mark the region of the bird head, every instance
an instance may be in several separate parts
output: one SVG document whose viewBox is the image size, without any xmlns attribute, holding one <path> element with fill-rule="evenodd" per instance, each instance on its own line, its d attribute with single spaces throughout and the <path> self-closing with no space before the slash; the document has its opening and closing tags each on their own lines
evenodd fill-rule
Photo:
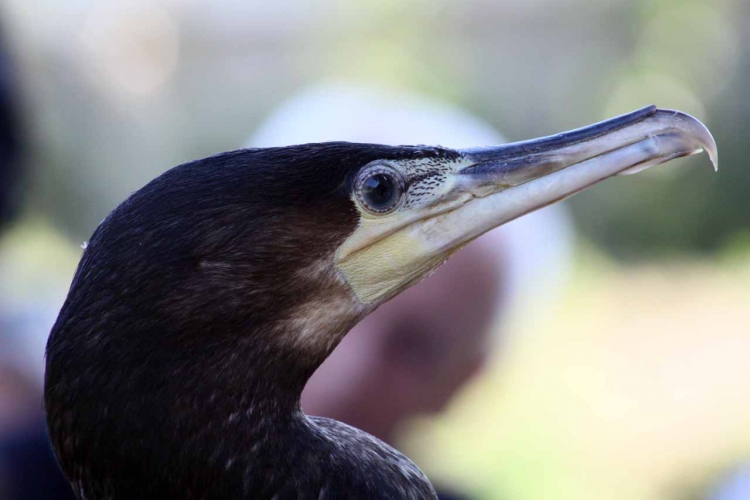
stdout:
<svg viewBox="0 0 750 500">
<path fill-rule="evenodd" d="M 246 345 L 260 357 L 253 362 L 272 364 L 281 357 L 304 367 L 301 385 L 353 325 L 380 304 L 422 279 L 461 247 L 492 228 L 574 194 L 605 179 L 706 150 L 716 164 L 716 146 L 708 130 L 697 120 L 682 113 L 649 107 L 596 125 L 545 138 L 488 148 L 457 150 L 437 147 L 331 143 L 235 151 L 173 168 L 134 194 L 105 219 L 90 240 L 48 346 L 48 373 L 63 375 L 73 362 L 82 365 L 70 372 L 89 370 L 86 357 L 95 358 L 107 372 L 140 373 L 148 383 L 152 367 L 189 370 L 198 352 L 203 362 L 217 367 L 216 374 L 242 372 L 242 357 L 227 355 Z M 277 356 L 263 357 L 272 345 Z M 241 364 L 229 367 L 228 357 Z M 302 346 L 308 356 L 298 356 Z"/>
</svg>

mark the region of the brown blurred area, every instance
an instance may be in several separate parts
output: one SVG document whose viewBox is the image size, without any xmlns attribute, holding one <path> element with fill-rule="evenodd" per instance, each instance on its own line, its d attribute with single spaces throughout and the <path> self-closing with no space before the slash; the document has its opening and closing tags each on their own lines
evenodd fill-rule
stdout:
<svg viewBox="0 0 750 500">
<path fill-rule="evenodd" d="M 565 203 L 576 228 L 572 264 L 558 296 L 541 299 L 553 285 L 538 274 L 521 273 L 524 299 L 502 311 L 499 342 L 489 350 L 486 363 L 442 412 L 408 411 L 393 437 L 435 480 L 487 499 L 735 500 L 720 486 L 750 460 L 750 212 L 747 195 L 750 190 L 750 98 L 750 3 L 733 0 L 655 0 L 651 2 L 562 0 L 353 2 L 149 0 L 70 1 L 6 0 L 0 8 L 3 40 L 14 66 L 12 98 L 25 137 L 23 177 L 2 181 L 3 199 L 21 203 L 0 237 L 0 434 L 13 435 L 20 424 L 39 422 L 44 343 L 80 256 L 80 246 L 113 206 L 152 177 L 181 162 L 242 146 L 274 112 L 310 87 L 336 82 L 402 91 L 451 104 L 496 127 L 508 140 L 521 140 L 576 127 L 651 103 L 692 113 L 710 126 L 719 145 L 720 171 L 714 176 L 703 158 L 684 159 L 634 177 L 614 179 Z"/>
</svg>

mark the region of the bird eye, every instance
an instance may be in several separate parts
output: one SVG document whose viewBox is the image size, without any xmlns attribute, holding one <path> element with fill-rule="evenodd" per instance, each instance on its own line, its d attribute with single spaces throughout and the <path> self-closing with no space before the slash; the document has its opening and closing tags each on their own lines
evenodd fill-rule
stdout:
<svg viewBox="0 0 750 500">
<path fill-rule="evenodd" d="M 379 166 L 363 173 L 358 182 L 356 188 L 357 196 L 361 204 L 369 211 L 376 214 L 384 214 L 389 212 L 396 208 L 401 200 L 404 192 L 403 181 L 398 173 L 387 167 Z"/>
</svg>

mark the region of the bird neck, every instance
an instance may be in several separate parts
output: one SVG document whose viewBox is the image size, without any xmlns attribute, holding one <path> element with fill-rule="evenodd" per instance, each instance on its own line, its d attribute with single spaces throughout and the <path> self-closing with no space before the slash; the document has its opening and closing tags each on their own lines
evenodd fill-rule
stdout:
<svg viewBox="0 0 750 500">
<path fill-rule="evenodd" d="M 215 439 L 226 436 L 228 431 L 215 423 L 224 422 L 241 425 L 243 438 L 236 441 L 238 446 L 249 444 L 258 435 L 284 431 L 284 424 L 303 418 L 300 403 L 301 393 L 310 377 L 359 318 L 361 312 L 358 308 L 350 314 L 328 314 L 329 307 L 312 307 L 305 305 L 300 310 L 288 312 L 274 321 L 252 325 L 231 333 L 224 329 L 219 338 L 204 334 L 161 335 L 165 345 L 154 345 L 150 359 L 138 371 L 141 384 L 133 386 L 133 399 L 142 398 L 143 407 L 162 406 L 162 414 L 155 413 L 154 431 L 158 432 L 165 417 L 172 421 L 171 426 L 196 430 L 202 427 L 201 434 L 216 433 Z M 127 377 L 133 382 L 133 363 L 123 367 L 131 373 Z M 163 381 L 162 390 L 153 391 L 154 381 Z"/>
<path fill-rule="evenodd" d="M 221 341 L 209 342 L 206 336 L 191 337 L 187 332 L 178 343 L 167 342 L 168 334 L 157 338 L 151 350 L 134 359 L 136 349 L 124 344 L 100 352 L 102 359 L 110 360 L 109 365 L 97 370 L 97 377 L 74 380 L 59 376 L 55 389 L 65 391 L 64 401 L 48 397 L 47 410 L 51 433 L 66 473 L 84 491 L 116 492 L 124 498 L 178 498 L 185 492 L 198 492 L 199 498 L 243 498 L 241 492 L 267 484 L 269 475 L 280 476 L 292 472 L 300 444 L 313 439 L 311 425 L 300 409 L 300 393 L 319 360 L 297 356 L 278 345 L 270 345 L 265 331 L 255 331 L 253 336 L 224 334 Z M 62 436 L 76 436 L 67 441 Z M 74 415 L 70 408 L 80 409 Z"/>
<path fill-rule="evenodd" d="M 200 279 L 202 294 L 191 294 L 192 288 L 184 285 L 161 300 L 136 300 L 118 293 L 72 293 L 53 330 L 47 357 L 46 406 L 51 436 L 68 478 L 112 491 L 133 492 L 132 498 L 139 498 L 138 490 L 130 490 L 130 478 L 143 478 L 152 489 L 161 483 L 165 492 L 184 487 L 186 491 L 204 491 L 199 483 L 243 485 L 248 470 L 259 484 L 267 482 L 259 475 L 283 462 L 289 471 L 294 470 L 295 455 L 310 442 L 326 444 L 300 409 L 300 395 L 308 379 L 353 325 L 371 310 L 354 301 L 346 287 L 338 286 L 337 277 L 319 273 L 306 281 L 298 280 L 293 289 L 251 291 L 237 297 L 207 293 L 203 288 L 213 289 L 212 280 Z M 99 302 L 82 301 L 91 295 L 99 298 Z M 322 291 L 311 293 L 313 280 Z M 72 307 L 80 300 L 88 307 Z"/>
<path fill-rule="evenodd" d="M 200 418 L 210 429 L 213 422 L 238 414 L 259 417 L 263 416 L 263 422 L 272 423 L 275 418 L 295 414 L 299 411 L 301 393 L 307 381 L 322 360 L 301 359 L 293 354 L 275 347 L 264 349 L 257 338 L 245 339 L 240 338 L 233 342 L 224 342 L 220 345 L 205 345 L 197 351 L 203 353 L 200 362 L 188 362 L 185 358 L 162 365 L 169 368 L 153 374 L 166 382 L 165 393 L 170 394 L 184 394 L 183 398 L 174 399 L 170 412 L 174 417 L 195 423 Z M 139 388 L 137 394 L 144 394 Z"/>
</svg>

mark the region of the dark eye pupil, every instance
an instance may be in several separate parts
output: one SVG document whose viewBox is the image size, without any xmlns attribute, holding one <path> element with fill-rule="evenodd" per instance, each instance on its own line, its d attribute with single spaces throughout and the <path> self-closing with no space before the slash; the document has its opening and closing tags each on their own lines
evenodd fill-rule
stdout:
<svg viewBox="0 0 750 500">
<path fill-rule="evenodd" d="M 374 210 L 384 210 L 390 208 L 397 200 L 398 195 L 396 186 L 393 178 L 386 174 L 378 173 L 368 178 L 362 185 L 362 194 L 367 204 Z"/>
</svg>

